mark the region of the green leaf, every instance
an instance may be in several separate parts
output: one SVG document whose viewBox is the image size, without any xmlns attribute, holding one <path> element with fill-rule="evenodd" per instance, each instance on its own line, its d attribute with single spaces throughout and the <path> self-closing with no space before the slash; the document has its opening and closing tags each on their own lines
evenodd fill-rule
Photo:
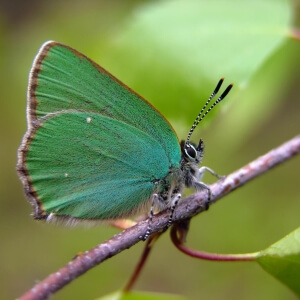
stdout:
<svg viewBox="0 0 300 300">
<path fill-rule="evenodd" d="M 168 294 L 159 293 L 139 292 L 134 292 L 124 293 L 121 291 L 119 291 L 112 294 L 101 297 L 96 300 L 187 300 L 187 298 L 181 296 Z"/>
<path fill-rule="evenodd" d="M 117 53 L 113 54 L 109 63 L 109 70 L 119 78 L 125 78 L 126 83 L 154 104 L 159 103 L 159 110 L 165 104 L 178 118 L 178 111 L 189 119 L 195 116 L 200 101 L 205 102 L 212 91 L 219 78 L 224 76 L 236 85 L 232 93 L 236 93 L 238 87 L 244 87 L 252 76 L 256 73 L 268 58 L 282 45 L 289 33 L 292 16 L 291 8 L 288 1 L 280 0 L 256 0 L 240 1 L 232 0 L 194 1 L 190 0 L 186 1 L 176 0 L 172 1 L 157 1 L 140 7 L 133 16 L 115 41 L 114 47 L 118 47 Z M 269 103 L 255 97 L 251 99 L 252 107 L 257 111 L 256 104 L 260 103 L 260 110 Z M 172 107 L 170 107 L 168 99 L 172 99 Z M 273 82 L 273 87 L 278 84 Z"/>
<path fill-rule="evenodd" d="M 260 252 L 257 258 L 257 262 L 268 272 L 275 277 L 292 289 L 296 294 L 300 296 L 300 227 L 282 239 L 275 243 L 265 250 Z"/>
</svg>

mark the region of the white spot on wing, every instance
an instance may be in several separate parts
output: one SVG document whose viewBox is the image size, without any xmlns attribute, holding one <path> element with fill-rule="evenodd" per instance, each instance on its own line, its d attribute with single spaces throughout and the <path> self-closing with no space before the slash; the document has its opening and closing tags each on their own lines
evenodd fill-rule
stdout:
<svg viewBox="0 0 300 300">
<path fill-rule="evenodd" d="M 64 176 L 66 178 L 70 175 L 67 173 L 65 173 Z"/>
<path fill-rule="evenodd" d="M 51 213 L 47 216 L 46 222 L 50 222 L 54 215 L 55 214 Z"/>
<path fill-rule="evenodd" d="M 86 120 L 87 123 L 91 123 L 92 119 L 89 117 L 87 117 Z"/>
</svg>

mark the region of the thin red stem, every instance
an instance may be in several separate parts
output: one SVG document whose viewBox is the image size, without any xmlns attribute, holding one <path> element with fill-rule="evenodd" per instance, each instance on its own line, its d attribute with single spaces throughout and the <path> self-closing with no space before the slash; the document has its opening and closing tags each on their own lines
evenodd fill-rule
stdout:
<svg viewBox="0 0 300 300">
<path fill-rule="evenodd" d="M 258 252 L 242 254 L 225 254 L 211 253 L 199 251 L 194 250 L 189 248 L 184 245 L 180 238 L 178 238 L 178 229 L 177 225 L 172 226 L 171 234 L 171 238 L 173 243 L 176 247 L 178 249 L 185 254 L 195 258 L 207 260 L 218 261 L 254 261 L 258 254 Z"/>
</svg>

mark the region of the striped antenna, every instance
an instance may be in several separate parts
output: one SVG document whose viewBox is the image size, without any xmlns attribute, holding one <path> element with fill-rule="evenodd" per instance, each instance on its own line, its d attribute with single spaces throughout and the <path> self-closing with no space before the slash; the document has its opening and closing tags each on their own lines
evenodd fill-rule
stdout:
<svg viewBox="0 0 300 300">
<path fill-rule="evenodd" d="M 233 86 L 233 84 L 230 84 L 221 95 L 209 108 L 205 113 L 204 111 L 207 106 L 218 92 L 224 80 L 224 78 L 221 78 L 218 83 L 215 89 L 205 104 L 196 118 L 189 132 L 187 137 L 186 142 L 189 142 L 191 136 L 197 126 L 212 109 L 220 102 L 225 98 Z"/>
</svg>

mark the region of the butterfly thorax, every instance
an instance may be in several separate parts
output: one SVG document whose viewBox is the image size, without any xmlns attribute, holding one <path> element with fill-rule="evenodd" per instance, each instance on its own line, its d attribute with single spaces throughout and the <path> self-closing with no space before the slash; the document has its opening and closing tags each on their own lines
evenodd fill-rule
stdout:
<svg viewBox="0 0 300 300">
<path fill-rule="evenodd" d="M 203 156 L 204 150 L 204 145 L 201 139 L 198 146 L 197 146 L 188 142 L 182 141 L 181 146 L 182 153 L 180 165 L 179 169 L 171 169 L 166 177 L 159 182 L 158 187 L 157 193 L 158 197 L 158 204 L 161 210 L 170 205 L 172 199 L 183 192 L 184 187 L 188 187 L 197 188 L 195 183 L 198 182 L 199 174 L 199 166 L 201 162 Z"/>
<path fill-rule="evenodd" d="M 169 207 L 172 200 L 175 196 L 176 195 L 182 192 L 184 188 L 184 182 L 182 174 L 182 170 L 179 168 L 177 169 L 170 169 L 170 170 L 167 176 L 159 181 L 157 187 L 156 193 L 158 197 L 157 205 L 159 210 L 163 210 L 167 207 Z"/>
</svg>

